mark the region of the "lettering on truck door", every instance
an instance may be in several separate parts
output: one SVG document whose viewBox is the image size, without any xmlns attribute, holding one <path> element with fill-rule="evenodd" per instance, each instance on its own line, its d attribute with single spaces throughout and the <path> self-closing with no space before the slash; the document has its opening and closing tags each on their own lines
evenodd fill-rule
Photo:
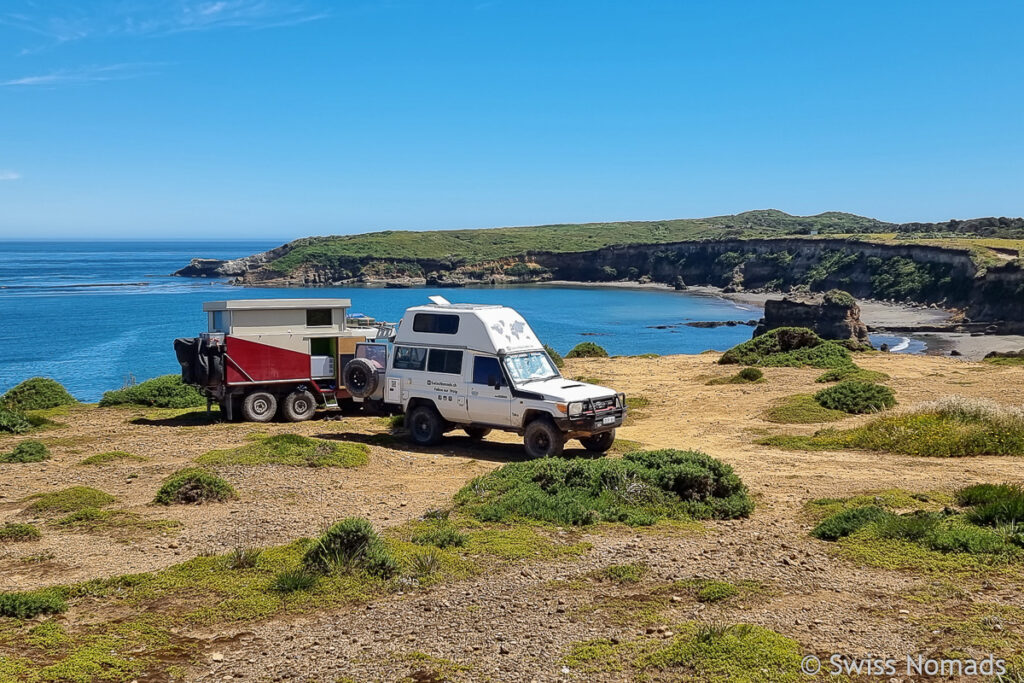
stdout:
<svg viewBox="0 0 1024 683">
<path fill-rule="evenodd" d="M 464 354 L 462 350 L 435 348 L 430 348 L 427 360 L 427 370 L 425 374 L 426 396 L 430 397 L 443 417 L 454 420 L 464 420 L 466 415 L 466 398 L 462 373 Z"/>
<path fill-rule="evenodd" d="M 504 379 L 498 358 L 489 356 L 474 356 L 471 382 L 469 386 L 469 413 L 471 421 L 499 426 L 511 426 L 511 406 L 512 398 L 511 391 Z"/>
</svg>

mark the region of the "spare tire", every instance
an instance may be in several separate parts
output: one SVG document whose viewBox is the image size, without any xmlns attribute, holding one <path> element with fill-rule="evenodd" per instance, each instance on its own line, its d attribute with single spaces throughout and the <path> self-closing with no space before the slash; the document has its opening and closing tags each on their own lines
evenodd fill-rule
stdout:
<svg viewBox="0 0 1024 683">
<path fill-rule="evenodd" d="M 345 387 L 351 395 L 357 398 L 367 398 L 373 395 L 380 385 L 380 372 L 383 368 L 377 362 L 363 358 L 355 358 L 347 363 L 344 370 L 342 379 Z"/>
</svg>

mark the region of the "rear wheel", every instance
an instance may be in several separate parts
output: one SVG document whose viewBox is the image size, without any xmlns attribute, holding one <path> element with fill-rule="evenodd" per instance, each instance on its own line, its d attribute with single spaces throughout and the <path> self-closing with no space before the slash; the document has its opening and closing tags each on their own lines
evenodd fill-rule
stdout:
<svg viewBox="0 0 1024 683">
<path fill-rule="evenodd" d="M 277 410 L 277 400 L 274 395 L 266 391 L 253 391 L 245 397 L 242 403 L 242 413 L 245 420 L 255 422 L 268 422 L 272 420 Z"/>
<path fill-rule="evenodd" d="M 316 403 L 313 394 L 307 390 L 303 389 L 297 389 L 286 396 L 283 401 L 281 407 L 282 417 L 286 420 L 292 422 L 299 422 L 307 420 L 313 417 L 316 409 Z"/>
<path fill-rule="evenodd" d="M 412 441 L 418 445 L 425 446 L 435 445 L 441 441 L 445 430 L 444 421 L 435 408 L 429 405 L 421 405 L 412 409 L 405 417 L 406 427 L 409 431 Z"/>
<path fill-rule="evenodd" d="M 464 430 L 469 437 L 474 440 L 480 440 L 484 438 L 492 431 L 491 428 L 470 426 L 472 427 L 464 427 Z"/>
<path fill-rule="evenodd" d="M 615 438 L 615 429 L 597 434 L 587 437 L 580 438 L 579 441 L 587 451 L 601 453 L 607 452 L 611 447 Z"/>
<path fill-rule="evenodd" d="M 532 422 L 526 427 L 524 435 L 524 447 L 530 458 L 556 457 L 562 454 L 564 443 L 563 435 L 549 419 L 539 418 Z"/>
</svg>

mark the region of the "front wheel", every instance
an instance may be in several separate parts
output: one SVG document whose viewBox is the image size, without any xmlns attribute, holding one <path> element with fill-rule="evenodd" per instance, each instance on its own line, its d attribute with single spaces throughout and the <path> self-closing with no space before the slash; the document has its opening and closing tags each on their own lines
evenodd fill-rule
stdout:
<svg viewBox="0 0 1024 683">
<path fill-rule="evenodd" d="M 302 389 L 298 389 L 288 394 L 284 399 L 281 407 L 282 417 L 286 420 L 292 422 L 300 422 L 312 418 L 315 413 L 316 407 L 315 399 L 313 395 L 310 391 Z"/>
<path fill-rule="evenodd" d="M 272 420 L 277 410 L 277 400 L 275 396 L 269 392 L 257 390 L 252 392 L 246 396 L 242 404 L 242 413 L 245 420 L 255 422 L 268 422 Z"/>
<path fill-rule="evenodd" d="M 524 446 L 528 456 L 532 458 L 555 457 L 561 455 L 564 445 L 563 435 L 549 419 L 539 418 L 532 422 L 526 427 L 524 435 Z"/>
<path fill-rule="evenodd" d="M 588 452 L 605 453 L 611 448 L 615 438 L 615 429 L 597 434 L 587 437 L 583 437 L 579 439 L 580 442 Z"/>
<path fill-rule="evenodd" d="M 432 406 L 426 405 L 421 405 L 412 409 L 405 417 L 405 423 L 413 442 L 421 446 L 432 446 L 440 442 L 444 433 L 444 422 L 437 410 Z"/>
</svg>

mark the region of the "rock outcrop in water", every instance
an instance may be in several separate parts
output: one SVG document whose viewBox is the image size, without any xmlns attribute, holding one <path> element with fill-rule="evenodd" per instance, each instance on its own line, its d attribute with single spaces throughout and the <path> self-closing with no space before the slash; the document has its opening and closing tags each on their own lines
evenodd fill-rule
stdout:
<svg viewBox="0 0 1024 683">
<path fill-rule="evenodd" d="M 833 290 L 821 295 L 766 300 L 765 305 L 765 316 L 754 331 L 753 336 L 758 336 L 770 330 L 785 327 L 798 327 L 812 329 L 820 338 L 836 340 L 848 340 L 868 344 L 868 328 L 860 319 L 860 309 L 853 297 L 844 291 Z"/>
</svg>

